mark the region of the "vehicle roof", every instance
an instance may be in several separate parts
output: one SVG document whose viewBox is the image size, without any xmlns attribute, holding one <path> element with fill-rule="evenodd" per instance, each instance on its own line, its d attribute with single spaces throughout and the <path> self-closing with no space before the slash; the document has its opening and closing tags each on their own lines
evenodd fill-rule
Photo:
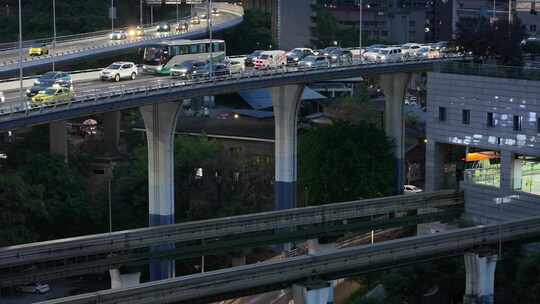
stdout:
<svg viewBox="0 0 540 304">
<path fill-rule="evenodd" d="M 402 45 L 402 47 L 409 46 L 421 46 L 421 44 L 417 43 L 406 43 Z"/>
<path fill-rule="evenodd" d="M 114 62 L 109 65 L 116 64 L 135 64 L 134 62 L 120 61 L 116 61 L 118 62 Z"/>
<path fill-rule="evenodd" d="M 261 54 L 261 55 L 266 54 L 282 53 L 284 53 L 284 51 L 280 50 L 270 50 L 268 51 L 263 51 Z"/>
<path fill-rule="evenodd" d="M 211 39 L 213 40 L 208 39 L 192 40 L 184 39 L 179 40 L 163 41 L 162 41 L 157 44 L 162 45 L 188 45 L 197 43 L 201 43 L 220 42 L 225 42 L 224 40 L 216 39 Z"/>
</svg>

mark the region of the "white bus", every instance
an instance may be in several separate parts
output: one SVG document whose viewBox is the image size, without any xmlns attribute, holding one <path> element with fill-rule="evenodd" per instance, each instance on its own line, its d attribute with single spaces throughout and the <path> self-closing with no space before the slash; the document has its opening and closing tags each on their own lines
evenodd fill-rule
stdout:
<svg viewBox="0 0 540 304">
<path fill-rule="evenodd" d="M 164 41 L 157 44 L 145 46 L 143 56 L 143 71 L 163 75 L 169 75 L 171 67 L 175 65 L 180 64 L 186 61 L 210 61 L 211 57 L 213 62 L 221 62 L 226 56 L 226 45 L 224 40 L 213 40 L 205 39 L 203 40 L 182 40 Z M 213 51 L 211 55 L 211 45 Z"/>
</svg>

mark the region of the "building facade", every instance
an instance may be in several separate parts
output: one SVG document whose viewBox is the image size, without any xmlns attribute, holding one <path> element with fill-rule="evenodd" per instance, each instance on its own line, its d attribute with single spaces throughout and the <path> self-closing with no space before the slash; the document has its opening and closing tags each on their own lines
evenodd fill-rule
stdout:
<svg viewBox="0 0 540 304">
<path fill-rule="evenodd" d="M 427 138 L 426 157 L 426 189 L 430 191 L 448 187 L 458 182 L 465 191 L 466 203 L 466 213 L 472 220 L 488 223 L 540 214 L 540 81 L 528 80 L 531 72 L 516 68 L 512 73 L 517 79 L 504 78 L 508 71 L 501 71 L 497 68 L 473 67 L 467 70 L 453 68 L 449 69 L 442 66 L 441 72 L 428 74 L 427 103 L 428 117 L 426 127 Z"/>
</svg>

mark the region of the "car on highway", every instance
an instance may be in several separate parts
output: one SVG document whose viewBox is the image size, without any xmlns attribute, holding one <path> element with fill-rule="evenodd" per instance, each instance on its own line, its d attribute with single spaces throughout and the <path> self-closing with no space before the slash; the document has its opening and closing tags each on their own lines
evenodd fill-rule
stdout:
<svg viewBox="0 0 540 304">
<path fill-rule="evenodd" d="M 25 285 L 19 286 L 15 289 L 19 291 L 19 292 L 28 293 L 37 293 L 42 294 L 46 293 L 50 291 L 50 286 L 47 284 L 41 283 L 35 282 L 37 283 L 33 283 Z"/>
<path fill-rule="evenodd" d="M 254 65 L 255 60 L 260 56 L 262 52 L 265 52 L 262 50 L 256 50 L 246 56 L 245 62 L 245 66 L 248 67 L 253 67 Z"/>
<path fill-rule="evenodd" d="M 32 101 L 31 106 L 39 105 L 44 104 L 50 103 L 67 102 L 73 100 L 75 95 L 73 89 L 62 87 L 57 85 L 40 92 L 31 99 Z"/>
<path fill-rule="evenodd" d="M 298 63 L 298 67 L 301 68 L 326 68 L 330 67 L 330 62 L 326 56 L 322 55 L 313 55 L 307 57 L 303 60 Z"/>
<path fill-rule="evenodd" d="M 423 190 L 413 185 L 404 185 L 404 193 L 406 194 L 410 194 L 419 193 L 423 192 Z"/>
<path fill-rule="evenodd" d="M 217 8 L 213 8 L 212 11 L 212 15 L 217 16 L 219 15 L 219 10 Z"/>
<path fill-rule="evenodd" d="M 405 58 L 409 58 L 416 57 L 416 54 L 422 46 L 421 44 L 415 43 L 406 43 L 401 46 L 401 48 L 403 55 Z"/>
<path fill-rule="evenodd" d="M 296 48 L 286 53 L 287 59 L 287 65 L 291 66 L 295 66 L 302 60 L 308 56 L 314 55 L 314 53 L 312 49 L 308 48 Z"/>
<path fill-rule="evenodd" d="M 209 18 L 208 17 L 207 14 L 201 14 L 200 17 L 201 20 L 205 20 Z"/>
<path fill-rule="evenodd" d="M 200 78 L 205 79 L 210 78 L 210 69 L 212 69 L 212 75 L 216 77 L 218 77 L 227 76 L 231 74 L 231 72 L 228 65 L 224 63 L 215 63 L 210 66 L 210 64 L 206 64 L 196 69 L 192 72 L 192 77 L 200 79 Z"/>
<path fill-rule="evenodd" d="M 338 48 L 329 52 L 326 56 L 332 65 L 333 64 L 352 64 L 353 58 L 351 51 L 342 48 Z"/>
<path fill-rule="evenodd" d="M 116 31 L 112 32 L 109 36 L 110 40 L 123 40 L 128 38 L 128 34 L 125 31 L 121 30 L 120 31 Z"/>
<path fill-rule="evenodd" d="M 140 27 L 142 26 L 136 26 L 138 27 L 128 29 L 128 35 L 131 37 L 143 37 L 145 34 L 144 28 Z"/>
<path fill-rule="evenodd" d="M 405 58 L 400 47 L 388 47 L 387 48 L 379 49 L 378 54 L 376 58 L 376 61 L 381 62 L 394 62 L 403 61 Z"/>
<path fill-rule="evenodd" d="M 6 102 L 5 101 L 5 96 L 3 92 L 1 90 L 0 93 L 0 103 Z"/>
<path fill-rule="evenodd" d="M 190 60 L 182 63 L 176 64 L 172 66 L 170 70 L 170 74 L 172 77 L 184 79 L 191 79 L 193 75 L 193 71 L 194 71 L 206 65 L 206 63 L 202 61 Z"/>
<path fill-rule="evenodd" d="M 163 22 L 159 24 L 156 28 L 157 32 L 169 32 L 170 30 L 170 25 L 167 23 Z"/>
<path fill-rule="evenodd" d="M 197 25 L 201 23 L 200 17 L 196 16 L 195 16 L 191 18 L 190 23 L 194 25 Z"/>
<path fill-rule="evenodd" d="M 178 23 L 174 25 L 174 29 L 176 33 L 184 33 L 188 31 L 189 29 L 189 23 L 187 22 L 183 23 Z"/>
<path fill-rule="evenodd" d="M 38 44 L 35 44 L 30 47 L 28 52 L 29 56 L 41 56 L 49 54 L 49 50 L 47 45 L 42 43 Z"/>
<path fill-rule="evenodd" d="M 229 66 L 229 69 L 231 73 L 231 74 L 242 73 L 245 71 L 245 61 L 244 61 L 237 59 L 229 59 L 223 62 Z"/>
<path fill-rule="evenodd" d="M 287 64 L 287 57 L 285 51 L 275 50 L 273 51 L 263 51 L 258 57 L 255 61 L 254 65 L 255 69 L 271 69 L 283 67 Z"/>
<path fill-rule="evenodd" d="M 420 59 L 431 59 L 440 58 L 441 54 L 440 55 L 440 51 L 437 50 L 432 48 L 431 46 L 422 46 L 416 53 L 416 54 L 415 58 Z"/>
<path fill-rule="evenodd" d="M 56 71 L 51 71 L 42 75 L 34 81 L 33 86 L 26 90 L 27 97 L 32 97 L 36 95 L 41 91 L 45 90 L 50 87 L 57 85 L 68 88 L 72 87 L 72 78 L 70 74 L 66 72 Z"/>
<path fill-rule="evenodd" d="M 135 63 L 131 62 L 115 62 L 104 69 L 100 73 L 100 78 L 104 81 L 109 80 L 113 80 L 118 83 L 121 79 L 128 79 L 135 80 L 138 74 L 138 68 Z"/>
<path fill-rule="evenodd" d="M 330 54 L 331 53 L 340 49 L 339 47 L 326 47 L 326 48 L 318 50 L 316 55 L 323 55 L 328 57 Z"/>
<path fill-rule="evenodd" d="M 383 48 L 368 48 L 363 52 L 362 57 L 363 59 L 367 61 L 373 62 L 377 61 L 377 58 L 379 54 L 379 51 Z"/>
</svg>

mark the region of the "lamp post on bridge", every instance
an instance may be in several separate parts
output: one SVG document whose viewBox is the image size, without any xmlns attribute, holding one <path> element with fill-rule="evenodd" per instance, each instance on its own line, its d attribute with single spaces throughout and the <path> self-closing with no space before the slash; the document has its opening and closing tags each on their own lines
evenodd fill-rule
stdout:
<svg viewBox="0 0 540 304">
<path fill-rule="evenodd" d="M 143 26 L 143 0 L 140 0 L 140 25 L 142 29 Z"/>
<path fill-rule="evenodd" d="M 116 13 L 115 11 L 114 4 L 114 0 L 111 0 L 110 16 L 111 20 L 111 33 L 114 32 L 114 21 Z"/>
<path fill-rule="evenodd" d="M 212 23 L 212 16 L 211 12 L 212 0 L 208 0 L 207 14 L 208 26 L 209 33 L 210 49 L 210 54 L 209 71 L 209 75 L 212 80 L 213 77 L 213 49 L 214 47 L 212 39 L 212 30 L 213 32 Z"/>
<path fill-rule="evenodd" d="M 56 28 L 56 6 L 55 4 L 56 0 L 54 0 L 52 1 L 53 7 L 53 32 L 52 51 L 52 71 L 55 71 L 55 59 L 56 41 L 56 35 L 57 37 Z"/>
<path fill-rule="evenodd" d="M 19 93 L 20 95 L 20 99 L 21 103 L 24 99 L 23 90 L 23 65 L 22 44 L 22 7 L 21 0 L 18 0 L 19 12 L 18 10 L 19 24 L 19 71 L 20 89 Z M 25 106 L 26 110 L 28 110 L 28 106 Z"/>
</svg>

